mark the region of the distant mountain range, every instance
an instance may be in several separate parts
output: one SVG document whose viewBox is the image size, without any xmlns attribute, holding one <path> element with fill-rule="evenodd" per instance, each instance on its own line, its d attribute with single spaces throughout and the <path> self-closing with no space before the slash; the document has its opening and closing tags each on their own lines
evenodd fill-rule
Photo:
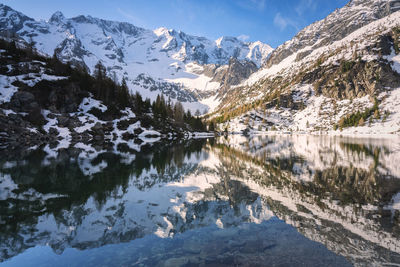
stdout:
<svg viewBox="0 0 400 267">
<path fill-rule="evenodd" d="M 129 23 L 108 21 L 88 16 L 65 18 L 61 12 L 57 12 L 47 21 L 37 21 L 5 5 L 0 5 L 0 33 L 4 38 L 20 40 L 23 46 L 33 47 L 40 53 L 84 68 L 93 75 L 95 66 L 100 61 L 106 68 L 106 74 L 118 82 L 125 80 L 131 93 L 139 92 L 145 98 L 150 98 L 153 102 L 160 93 L 172 102 L 182 102 L 185 109 L 202 114 L 208 113 L 204 118 L 215 123 L 217 130 L 248 134 L 276 130 L 283 132 L 319 132 L 375 134 L 400 132 L 400 42 L 400 0 L 353 0 L 341 8 L 336 10 L 325 18 L 306 27 L 290 40 L 275 49 L 261 42 L 245 43 L 234 37 L 222 37 L 215 41 L 160 27 L 153 31 L 137 27 Z M 14 82 L 22 80 L 18 75 L 11 78 L 9 73 L 0 79 L 4 91 L 0 97 L 0 103 L 7 103 L 18 89 Z M 36 81 L 48 79 L 43 75 Z M 5 63 L 4 69 L 11 67 Z"/>
<path fill-rule="evenodd" d="M 109 21 L 88 16 L 79 16 L 72 18 L 65 18 L 61 12 L 54 13 L 48 21 L 37 21 L 5 5 L 0 4 L 0 27 L 7 35 L 15 34 L 29 42 L 34 42 L 36 49 L 50 56 L 54 53 L 63 61 L 82 65 L 92 72 L 96 63 L 100 60 L 105 65 L 110 76 L 116 75 L 121 80 L 124 76 L 128 81 L 128 85 L 132 91 L 138 91 L 143 95 L 153 100 L 163 90 L 155 87 L 163 87 L 165 82 L 180 84 L 179 90 L 199 92 L 209 91 L 207 96 L 216 94 L 223 80 L 214 78 L 210 73 L 204 74 L 206 67 L 212 65 L 217 69 L 229 64 L 230 59 L 234 58 L 242 62 L 252 62 L 257 67 L 261 66 L 273 49 L 268 45 L 261 42 L 245 43 L 234 37 L 222 37 L 214 41 L 201 37 L 193 36 L 173 29 L 159 28 L 153 31 L 141 28 L 125 22 L 119 22 Z M 184 104 L 187 108 L 208 110 L 208 105 L 197 103 L 204 98 L 197 93 L 195 101 L 189 97 L 178 99 L 182 102 L 197 102 L 190 104 Z M 174 99 L 174 92 L 162 92 Z M 150 81 L 153 89 L 147 89 Z"/>
</svg>

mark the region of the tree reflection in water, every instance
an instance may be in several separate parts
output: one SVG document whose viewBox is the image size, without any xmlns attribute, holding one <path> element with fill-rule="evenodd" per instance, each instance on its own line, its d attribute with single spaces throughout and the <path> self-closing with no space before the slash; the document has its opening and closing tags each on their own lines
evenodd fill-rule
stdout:
<svg viewBox="0 0 400 267">
<path fill-rule="evenodd" d="M 52 158 L 42 149 L 26 152 L 22 155 L 2 154 L 0 161 L 0 258 L 4 260 L 17 256 L 29 248 L 48 244 L 58 254 L 70 247 L 88 250 L 110 244 L 120 244 L 141 238 L 146 243 L 154 235 L 158 238 L 174 237 L 171 244 L 167 241 L 152 243 L 152 247 L 165 249 L 153 256 L 139 257 L 131 261 L 154 264 L 167 260 L 174 253 L 184 258 L 186 263 L 196 261 L 203 264 L 216 253 L 231 263 L 252 262 L 256 264 L 285 253 L 299 253 L 289 247 L 290 242 L 282 243 L 284 233 L 290 233 L 292 226 L 309 239 L 320 243 L 338 255 L 343 256 L 354 265 L 400 263 L 400 167 L 397 160 L 400 156 L 400 141 L 395 139 L 360 139 L 299 135 L 284 136 L 258 136 L 250 138 L 231 136 L 214 139 L 201 139 L 178 143 L 147 145 L 139 151 L 114 151 L 90 148 L 82 145 L 60 150 Z M 229 229 L 233 231 L 227 240 L 212 252 L 208 249 L 210 240 L 193 244 L 197 231 L 212 231 L 214 225 L 224 233 Z M 338 258 L 328 263 L 329 256 L 325 255 L 325 262 L 319 261 L 304 252 L 303 257 L 312 259 L 314 264 L 341 265 L 346 263 Z M 281 227 L 281 241 L 264 241 L 278 232 L 270 232 L 277 226 Z M 314 246 L 291 233 L 289 238 L 309 247 Z M 188 254 L 177 242 L 191 244 L 193 251 Z M 279 226 L 277 217 L 291 226 Z M 232 251 L 243 254 L 228 259 Z M 253 225 L 243 232 L 244 222 Z M 236 241 L 237 234 L 243 242 Z"/>
</svg>

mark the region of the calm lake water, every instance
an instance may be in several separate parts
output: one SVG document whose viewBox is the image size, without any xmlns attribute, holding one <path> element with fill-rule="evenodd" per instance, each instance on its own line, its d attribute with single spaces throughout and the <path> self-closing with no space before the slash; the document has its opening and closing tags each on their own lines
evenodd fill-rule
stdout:
<svg viewBox="0 0 400 267">
<path fill-rule="evenodd" d="M 137 151 L 126 146 L 114 151 L 82 144 L 55 152 L 48 147 L 22 152 L 12 151 L 0 154 L 0 266 L 238 266 L 398 266 L 400 262 L 400 139 L 371 139 L 293 135 L 289 136 L 258 136 L 251 138 L 232 136 L 213 139 L 200 139 L 177 143 L 145 145 Z"/>
</svg>

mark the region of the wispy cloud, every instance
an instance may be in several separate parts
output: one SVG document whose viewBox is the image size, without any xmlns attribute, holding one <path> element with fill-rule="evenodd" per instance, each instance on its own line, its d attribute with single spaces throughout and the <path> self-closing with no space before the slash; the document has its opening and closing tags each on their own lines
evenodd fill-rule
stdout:
<svg viewBox="0 0 400 267">
<path fill-rule="evenodd" d="M 248 40 L 249 40 L 250 36 L 242 34 L 243 35 L 237 36 L 237 40 L 238 39 L 244 42 Z"/>
<path fill-rule="evenodd" d="M 289 18 L 284 17 L 278 12 L 275 16 L 273 21 L 275 26 L 279 27 L 281 31 L 285 30 L 288 27 L 292 27 L 296 29 L 298 32 L 299 28 L 296 22 L 293 20 Z"/>
<path fill-rule="evenodd" d="M 307 11 L 312 10 L 310 11 L 315 11 L 317 7 L 317 2 L 314 0 L 301 0 L 300 2 L 295 8 L 296 13 L 301 16 L 302 15 Z"/>
</svg>

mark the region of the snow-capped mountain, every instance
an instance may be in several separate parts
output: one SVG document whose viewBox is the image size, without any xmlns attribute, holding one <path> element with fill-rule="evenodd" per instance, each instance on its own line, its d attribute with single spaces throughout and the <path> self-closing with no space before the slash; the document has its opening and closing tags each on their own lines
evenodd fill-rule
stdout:
<svg viewBox="0 0 400 267">
<path fill-rule="evenodd" d="M 342 8 L 336 10 L 325 18 L 310 25 L 302 30 L 292 39 L 286 42 L 275 50 L 266 64 L 268 66 L 279 63 L 284 59 L 292 54 L 297 53 L 296 57 L 297 61 L 303 58 L 314 50 L 321 47 L 328 45 L 345 37 L 356 30 L 374 21 L 382 18 L 399 9 L 395 8 L 400 1 L 396 0 L 351 0 L 347 5 Z M 303 52 L 298 53 L 299 49 Z"/>
<path fill-rule="evenodd" d="M 260 42 L 245 43 L 234 37 L 222 37 L 215 41 L 202 37 L 192 36 L 180 31 L 163 28 L 159 28 L 153 31 L 137 27 L 129 23 L 109 21 L 88 16 L 79 16 L 72 18 L 65 18 L 61 12 L 55 12 L 48 21 L 37 21 L 2 4 L 0 4 L 0 27 L 5 35 L 17 34 L 29 43 L 33 42 L 38 51 L 52 56 L 55 51 L 57 56 L 65 62 L 70 61 L 75 64 L 81 64 L 93 72 L 95 64 L 100 60 L 105 65 L 110 76 L 115 76 L 120 80 L 125 76 L 132 92 L 137 91 L 154 100 L 157 95 L 161 93 L 160 89 L 165 82 L 175 84 L 170 91 L 162 92 L 174 100 L 179 91 L 191 92 L 196 91 L 211 91 L 214 96 L 221 85 L 217 82 L 211 82 L 212 77 L 203 74 L 205 65 L 209 64 L 222 65 L 227 65 L 232 57 L 242 61 L 250 61 L 260 67 L 273 49 L 269 46 Z M 188 97 L 179 99 L 188 108 L 204 110 L 209 109 L 209 105 L 197 103 L 202 98 L 198 94 L 195 99 Z M 153 85 L 158 83 L 162 84 L 158 87 Z M 152 84 L 147 83 L 150 79 Z"/>
<path fill-rule="evenodd" d="M 343 131 L 369 133 L 395 133 L 400 131 L 400 114 L 395 107 L 399 105 L 400 83 L 400 59 L 399 55 L 400 29 L 400 14 L 399 10 L 400 0 L 359 0 L 351 1 L 342 8 L 335 11 L 324 19 L 314 23 L 299 32 L 294 38 L 275 49 L 261 68 L 240 84 L 231 86 L 221 104 L 217 119 L 226 122 L 219 128 L 237 131 L 241 129 L 256 130 L 275 129 L 287 131 L 326 131 L 343 129 Z M 235 103 L 249 107 L 244 109 Z"/>
<path fill-rule="evenodd" d="M 216 111 L 212 116 L 220 125 L 219 130 L 237 131 L 261 131 L 275 129 L 287 131 L 342 130 L 352 132 L 361 130 L 365 133 L 395 133 L 400 131 L 400 115 L 395 108 L 399 104 L 400 72 L 399 46 L 400 40 L 400 0 L 354 0 L 321 20 L 314 23 L 302 30 L 292 39 L 273 50 L 267 45 L 260 42 L 245 43 L 233 37 L 222 37 L 215 41 L 160 27 L 153 31 L 137 27 L 128 23 L 114 22 L 86 16 L 66 18 L 58 11 L 47 21 L 36 21 L 4 5 L 0 5 L 0 24 L 3 36 L 17 35 L 36 47 L 38 51 L 50 56 L 55 52 L 58 58 L 85 66 L 92 73 L 95 65 L 100 59 L 107 68 L 108 75 L 118 80 L 125 76 L 131 93 L 137 91 L 153 100 L 161 93 L 175 101 L 183 102 L 185 108 L 202 112 Z"/>
</svg>

